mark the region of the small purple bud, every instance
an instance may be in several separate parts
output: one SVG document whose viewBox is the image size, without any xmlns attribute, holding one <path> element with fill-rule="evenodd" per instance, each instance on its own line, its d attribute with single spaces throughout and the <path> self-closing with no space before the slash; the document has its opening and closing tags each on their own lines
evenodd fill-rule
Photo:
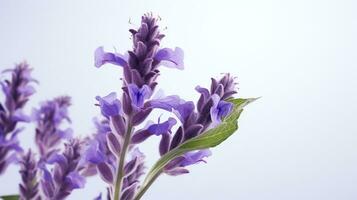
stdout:
<svg viewBox="0 0 357 200">
<path fill-rule="evenodd" d="M 110 118 L 110 125 L 111 129 L 115 135 L 119 135 L 123 136 L 124 135 L 126 131 L 125 122 L 123 117 L 119 115 L 116 115 Z"/>
</svg>

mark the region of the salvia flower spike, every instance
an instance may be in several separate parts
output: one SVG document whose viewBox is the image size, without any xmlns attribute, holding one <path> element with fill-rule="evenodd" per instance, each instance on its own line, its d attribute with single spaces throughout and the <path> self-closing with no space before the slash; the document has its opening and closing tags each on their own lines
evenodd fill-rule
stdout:
<svg viewBox="0 0 357 200">
<path fill-rule="evenodd" d="M 2 72 L 11 75 L 11 79 L 1 80 L 0 85 L 2 89 L 4 96 L 4 100 L 0 104 L 0 174 L 4 173 L 5 169 L 9 164 L 18 160 L 18 152 L 21 152 L 22 150 L 17 139 L 17 135 L 22 129 L 17 126 L 19 122 L 30 122 L 30 117 L 24 114 L 23 109 L 29 98 L 35 91 L 31 83 L 36 82 L 31 76 L 31 72 L 32 70 L 26 62 L 21 63 L 16 65 L 14 69 L 9 69 Z"/>
<path fill-rule="evenodd" d="M 23 155 L 20 161 L 21 167 L 20 172 L 22 181 L 19 185 L 20 197 L 21 200 L 24 200 L 39 199 L 39 184 L 37 179 L 38 167 L 36 159 L 34 153 L 30 150 L 24 155 Z"/>
<path fill-rule="evenodd" d="M 210 149 L 222 143 L 238 129 L 237 121 L 244 107 L 256 99 L 236 99 L 232 96 L 237 93 L 236 80 L 228 72 L 218 79 L 212 78 L 210 87 L 195 86 L 199 96 L 198 100 L 185 100 L 176 95 L 160 96 L 155 94 L 158 87 L 158 80 L 161 66 L 182 70 L 184 66 L 184 53 L 180 47 L 167 48 L 160 45 L 164 37 L 159 28 L 159 19 L 150 13 L 142 16 L 140 25 L 135 29 L 129 29 L 133 41 L 132 48 L 123 54 L 105 51 L 103 47 L 98 47 L 94 54 L 94 66 L 99 68 L 107 64 L 119 65 L 123 71 L 121 91 L 95 96 L 95 105 L 99 107 L 101 115 L 94 119 L 95 133 L 83 139 L 73 136 L 72 130 L 69 126 L 70 120 L 68 111 L 72 99 L 68 96 L 62 96 L 42 102 L 39 107 L 34 109 L 31 116 L 25 115 L 23 111 L 25 105 L 34 91 L 32 84 L 35 80 L 30 77 L 31 70 L 25 62 L 16 65 L 14 69 L 4 71 L 11 74 L 11 79 L 0 80 L 4 98 L 0 103 L 0 176 L 11 162 L 19 162 L 21 179 L 18 196 L 11 196 L 22 200 L 33 199 L 38 200 L 42 199 L 59 200 L 66 199 L 74 190 L 84 188 L 88 176 L 98 175 L 105 182 L 107 192 L 104 198 L 110 200 L 140 200 L 157 178 L 164 174 L 172 176 L 176 176 L 189 173 L 188 167 L 197 163 L 206 162 L 207 157 L 212 155 Z M 16 136 L 24 129 L 18 126 L 19 122 L 31 122 L 35 123 L 34 137 L 38 152 L 36 157 L 33 149 L 24 153 Z M 145 160 L 147 156 L 139 148 L 148 138 L 157 139 L 158 161 L 148 170 Z M 150 118 L 153 110 L 167 113 L 169 117 Z M 102 200 L 102 192 L 93 199 Z"/>
<path fill-rule="evenodd" d="M 34 121 L 36 122 L 35 139 L 42 161 L 46 161 L 47 158 L 59 150 L 59 145 L 63 139 L 70 139 L 72 136 L 72 129 L 68 128 L 63 129 L 61 126 L 65 121 L 70 122 L 70 119 L 68 115 L 68 108 L 71 104 L 70 97 L 66 96 L 61 96 L 52 100 L 44 102 L 41 105 L 39 109 L 34 109 L 33 114 Z"/>
</svg>

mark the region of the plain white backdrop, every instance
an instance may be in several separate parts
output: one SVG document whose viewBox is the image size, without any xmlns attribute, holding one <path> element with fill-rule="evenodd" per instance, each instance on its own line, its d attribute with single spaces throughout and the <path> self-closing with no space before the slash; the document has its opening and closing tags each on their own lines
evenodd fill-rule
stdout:
<svg viewBox="0 0 357 200">
<path fill-rule="evenodd" d="M 227 141 L 213 150 L 213 156 L 208 159 L 208 163 L 190 167 L 190 174 L 177 177 L 161 176 L 145 196 L 144 200 L 222 200 L 317 200 L 357 200 L 357 129 L 356 121 L 357 107 L 357 27 L 356 0 L 303 0 L 297 1 L 275 0 L 222 0 L 218 1 L 196 0 L 166 1 L 162 0 L 98 1 L 84 0 L 40 1 L 0 0 L 0 70 L 8 68 L 25 59 L 34 69 L 33 75 L 40 81 L 36 94 L 32 99 L 28 107 L 36 106 L 41 101 L 63 94 L 70 94 L 73 98 L 73 105 L 70 111 L 76 135 L 87 135 L 93 131 L 92 118 L 99 113 L 94 104 L 96 95 L 105 95 L 112 91 L 120 91 L 121 68 L 109 65 L 97 70 L 93 65 L 93 53 L 96 47 L 103 45 L 108 49 L 123 52 L 131 47 L 128 28 L 138 28 L 142 14 L 151 11 L 162 18 L 161 24 L 167 36 L 161 44 L 166 47 L 180 46 L 185 52 L 185 71 L 162 69 L 159 86 L 168 94 L 176 93 L 187 99 L 196 99 L 199 95 L 193 90 L 196 85 L 208 86 L 210 77 L 218 77 L 221 73 L 230 72 L 238 77 L 240 97 L 263 97 L 245 109 L 239 122 L 241 129 Z M 17 167 L 12 167 L 0 179 L 0 194 L 16 194 L 20 178 Z M 76 190 L 69 199 L 92 199 L 106 187 L 98 177 L 88 180 L 85 190 Z M 157 138 L 152 138 L 143 145 L 150 166 L 157 158 Z M 33 131 L 29 129 L 21 134 L 22 145 L 33 148 Z"/>
</svg>

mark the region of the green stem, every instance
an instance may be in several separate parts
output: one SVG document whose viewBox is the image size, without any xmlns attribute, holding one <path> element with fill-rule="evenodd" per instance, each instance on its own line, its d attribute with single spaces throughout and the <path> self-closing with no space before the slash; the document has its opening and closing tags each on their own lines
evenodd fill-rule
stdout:
<svg viewBox="0 0 357 200">
<path fill-rule="evenodd" d="M 140 189 L 136 195 L 133 200 L 140 200 L 141 198 L 153 183 L 157 178 L 161 175 L 162 171 L 160 171 L 155 174 L 154 175 L 145 185 L 144 184 L 142 188 L 140 188 Z"/>
<path fill-rule="evenodd" d="M 114 195 L 114 200 L 119 200 L 120 198 L 122 186 L 123 179 L 125 174 L 124 173 L 124 167 L 126 154 L 130 143 L 131 138 L 132 126 L 130 121 L 132 120 L 129 117 L 128 122 L 127 131 L 125 135 L 123 146 L 121 150 L 119 159 L 118 164 L 118 169 L 116 178 L 115 182 Z"/>
</svg>

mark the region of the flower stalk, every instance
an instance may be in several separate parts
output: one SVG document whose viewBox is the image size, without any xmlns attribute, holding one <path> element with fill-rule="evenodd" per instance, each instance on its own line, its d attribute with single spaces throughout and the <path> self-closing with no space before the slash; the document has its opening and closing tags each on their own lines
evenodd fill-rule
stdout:
<svg viewBox="0 0 357 200">
<path fill-rule="evenodd" d="M 131 124 L 131 118 L 130 116 L 128 121 L 127 128 L 127 132 L 126 132 L 123 144 L 122 150 L 121 150 L 119 159 L 118 164 L 117 176 L 115 181 L 114 200 L 119 200 L 120 198 L 121 193 L 122 189 L 122 185 L 125 174 L 124 172 L 125 160 L 128 149 L 131 139 L 132 132 L 133 128 Z"/>
</svg>

